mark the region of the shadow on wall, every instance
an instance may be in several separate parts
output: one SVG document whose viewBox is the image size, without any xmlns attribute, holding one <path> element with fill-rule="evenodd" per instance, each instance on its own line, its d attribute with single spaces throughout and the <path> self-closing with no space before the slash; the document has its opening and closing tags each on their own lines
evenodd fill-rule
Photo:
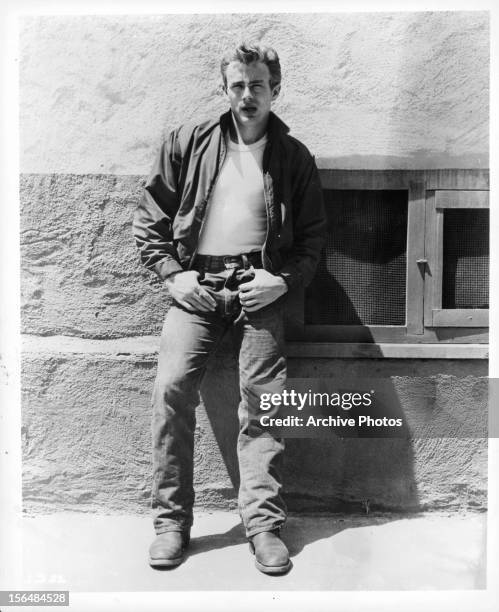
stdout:
<svg viewBox="0 0 499 612">
<path fill-rule="evenodd" d="M 332 433 L 320 438 L 286 439 L 286 447 L 284 475 L 284 497 L 290 511 L 312 511 L 357 512 L 367 514 L 371 511 L 413 511 L 419 509 L 419 501 L 415 479 L 412 441 L 405 431 L 405 438 L 373 438 L 359 437 L 341 438 Z M 238 432 L 237 407 L 239 400 L 237 362 L 231 351 L 231 344 L 226 337 L 209 368 L 203 383 L 201 394 L 206 411 L 235 493 L 239 485 L 239 477 L 236 444 Z M 384 392 L 392 396 L 390 417 L 404 417 L 404 411 L 392 382 L 387 378 Z M 288 373 L 289 377 L 302 377 L 303 361 L 294 359 L 289 362 Z M 330 371 L 329 377 L 340 380 L 343 373 L 352 379 L 348 372 Z M 368 360 L 363 367 L 363 376 L 370 378 L 369 365 L 377 362 Z M 371 375 L 374 379 L 377 374 L 373 371 Z"/>
</svg>

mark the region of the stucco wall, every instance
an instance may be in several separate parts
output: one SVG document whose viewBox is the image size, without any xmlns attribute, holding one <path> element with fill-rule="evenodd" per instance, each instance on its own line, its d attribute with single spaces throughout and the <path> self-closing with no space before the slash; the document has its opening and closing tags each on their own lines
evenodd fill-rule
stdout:
<svg viewBox="0 0 499 612">
<path fill-rule="evenodd" d="M 283 68 L 283 87 L 274 109 L 316 155 L 332 158 L 332 167 L 421 167 L 488 167 L 488 15 L 483 12 L 411 12 L 401 13 L 168 15 L 143 17 L 59 17 L 26 19 L 21 40 L 22 172 L 141 174 L 149 172 L 152 156 L 165 132 L 186 121 L 219 115 L 226 105 L 220 93 L 219 57 L 242 38 L 263 39 L 278 48 Z"/>
<path fill-rule="evenodd" d="M 262 38 L 278 47 L 283 65 L 283 92 L 274 109 L 314 153 L 338 168 L 488 167 L 488 18 L 484 12 L 380 14 L 155 16 L 151 17 L 37 17 L 24 20 L 21 39 L 21 170 L 22 324 L 25 337 L 23 384 L 24 495 L 26 508 L 32 512 L 66 508 L 118 512 L 147 510 L 150 484 L 150 395 L 159 329 L 170 302 L 163 285 L 140 266 L 131 235 L 131 216 L 154 155 L 165 132 L 182 122 L 223 112 L 226 105 L 219 92 L 218 60 L 222 50 L 244 37 Z M 407 510 L 416 508 L 483 509 L 486 504 L 486 440 L 428 439 L 411 441 L 353 440 L 324 444 L 316 440 L 289 440 L 287 458 L 287 498 L 291 509 L 361 509 L 366 498 L 379 509 Z M 390 376 L 399 390 L 402 409 L 414 417 L 420 409 L 410 400 L 417 385 L 427 384 L 438 391 L 439 404 L 420 407 L 431 420 L 442 406 L 457 406 L 473 419 L 484 407 L 484 389 L 476 384 L 487 371 L 487 362 L 472 360 L 292 359 L 288 366 L 293 377 L 327 377 L 344 370 L 357 375 Z M 235 450 L 237 389 L 235 359 L 223 349 L 214 359 L 198 411 L 196 478 L 199 504 L 234 508 L 237 477 Z"/>
</svg>

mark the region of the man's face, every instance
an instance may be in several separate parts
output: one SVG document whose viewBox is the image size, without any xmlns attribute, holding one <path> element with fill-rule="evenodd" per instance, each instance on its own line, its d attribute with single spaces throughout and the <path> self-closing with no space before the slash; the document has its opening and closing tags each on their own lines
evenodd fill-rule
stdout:
<svg viewBox="0 0 499 612">
<path fill-rule="evenodd" d="M 230 103 L 231 109 L 239 126 L 244 127 L 262 127 L 266 125 L 272 102 L 278 95 L 280 86 L 270 88 L 270 73 L 267 65 L 261 62 L 254 62 L 248 65 L 234 60 L 226 68 L 226 94 Z"/>
</svg>

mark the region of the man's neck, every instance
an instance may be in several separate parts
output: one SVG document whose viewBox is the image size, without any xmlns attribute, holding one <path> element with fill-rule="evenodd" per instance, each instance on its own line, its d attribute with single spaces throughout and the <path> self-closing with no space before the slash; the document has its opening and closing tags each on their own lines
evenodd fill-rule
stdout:
<svg viewBox="0 0 499 612">
<path fill-rule="evenodd" d="M 262 126 L 244 126 L 238 125 L 234 117 L 231 112 L 231 121 L 229 125 L 229 132 L 230 138 L 233 142 L 243 144 L 249 145 L 253 144 L 262 138 L 266 134 L 268 122 Z"/>
</svg>

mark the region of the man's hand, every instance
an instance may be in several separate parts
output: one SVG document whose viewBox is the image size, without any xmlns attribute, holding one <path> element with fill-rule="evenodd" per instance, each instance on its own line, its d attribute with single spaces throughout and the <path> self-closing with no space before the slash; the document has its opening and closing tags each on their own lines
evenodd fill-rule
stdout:
<svg viewBox="0 0 499 612">
<path fill-rule="evenodd" d="M 185 272 L 177 272 L 167 278 L 166 284 L 171 295 L 180 305 L 190 311 L 196 311 L 209 312 L 214 311 L 216 307 L 216 303 L 214 299 L 205 288 L 198 283 L 199 272 L 195 271 L 187 271 Z"/>
<path fill-rule="evenodd" d="M 241 284 L 239 290 L 239 299 L 244 310 L 250 312 L 258 310 L 273 302 L 288 291 L 288 287 L 285 281 L 282 277 L 274 275 L 263 269 L 254 269 L 255 277 L 251 281 Z"/>
</svg>

